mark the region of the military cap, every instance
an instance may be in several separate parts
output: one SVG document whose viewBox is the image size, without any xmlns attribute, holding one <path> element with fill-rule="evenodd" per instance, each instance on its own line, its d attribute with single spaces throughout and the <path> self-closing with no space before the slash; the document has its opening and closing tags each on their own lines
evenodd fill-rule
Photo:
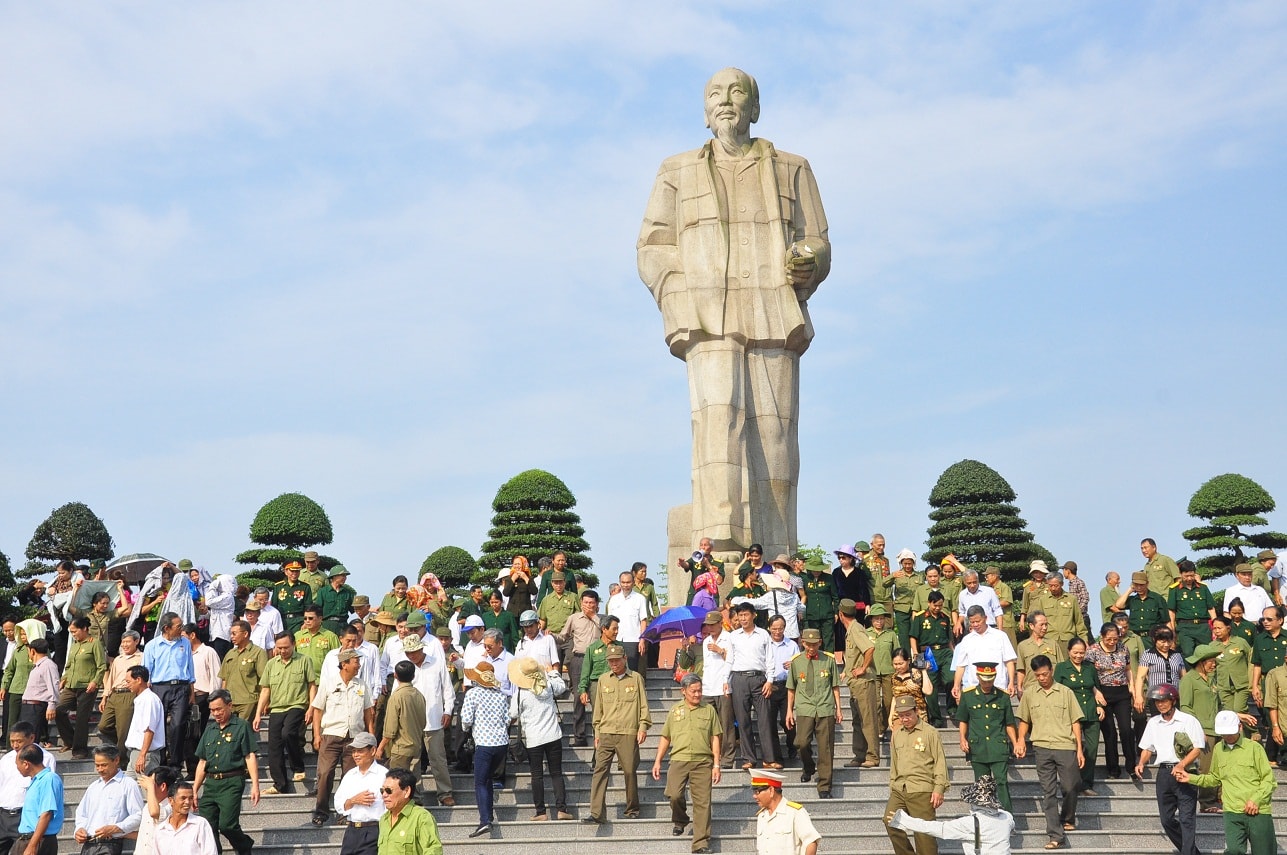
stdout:
<svg viewBox="0 0 1287 855">
<path fill-rule="evenodd" d="M 803 631 L 800 638 L 802 643 L 822 643 L 822 637 L 820 631 L 815 628 L 810 628 Z"/>
<path fill-rule="evenodd" d="M 178 563 L 177 568 L 179 572 L 186 573 L 193 569 L 194 565 L 191 559 L 183 558 Z"/>
<path fill-rule="evenodd" d="M 1202 644 L 1197 646 L 1191 656 L 1186 659 L 1189 664 L 1195 666 L 1204 661 L 1220 656 L 1223 652 L 1220 647 L 1214 644 Z"/>
<path fill-rule="evenodd" d="M 350 649 L 343 649 L 338 652 L 337 660 L 340 664 L 359 658 L 360 654 L 356 650 Z"/>
<path fill-rule="evenodd" d="M 452 637 L 451 630 L 446 627 L 438 627 L 434 633 L 437 638 L 451 639 Z"/>
<path fill-rule="evenodd" d="M 784 773 L 770 769 L 753 769 L 749 771 L 750 777 L 750 784 L 753 788 L 758 787 L 771 787 L 780 790 L 785 780 Z"/>
<path fill-rule="evenodd" d="M 806 561 L 806 570 L 812 572 L 831 573 L 831 567 L 823 558 L 811 558 Z"/>
<path fill-rule="evenodd" d="M 702 625 L 707 626 L 722 625 L 723 621 L 721 613 L 718 611 L 709 611 L 703 619 Z"/>
<path fill-rule="evenodd" d="M 998 565 L 994 564 L 988 564 L 983 571 L 985 575 L 999 575 L 1000 569 Z"/>
<path fill-rule="evenodd" d="M 981 678 L 995 678 L 997 673 L 998 663 L 992 662 L 980 662 L 975 664 L 976 675 Z"/>
<path fill-rule="evenodd" d="M 1059 568 L 1062 570 L 1068 570 L 1076 574 L 1078 569 L 1077 564 L 1073 561 L 1067 561 Z"/>
<path fill-rule="evenodd" d="M 341 564 L 335 564 L 327 574 L 328 578 L 333 578 L 350 575 L 349 571 Z"/>
<path fill-rule="evenodd" d="M 298 561 L 290 561 L 283 565 L 283 570 L 303 570 L 303 565 Z"/>
<path fill-rule="evenodd" d="M 424 646 L 422 639 L 416 635 L 409 635 L 402 639 L 403 652 L 413 652 L 423 650 Z"/>
<path fill-rule="evenodd" d="M 917 707 L 915 699 L 909 695 L 900 695 L 895 699 L 894 706 L 894 712 L 901 713 L 911 711 L 916 711 Z"/>
<path fill-rule="evenodd" d="M 95 559 L 90 561 L 89 568 L 94 571 L 102 570 L 106 568 L 106 562 L 102 559 Z"/>
<path fill-rule="evenodd" d="M 1276 561 L 1278 557 L 1276 553 L 1271 549 L 1265 549 L 1256 554 L 1256 561 L 1274 560 Z"/>
<path fill-rule="evenodd" d="M 377 613 L 374 619 L 375 622 L 386 626 L 396 626 L 396 618 L 390 611 L 382 610 Z"/>
<path fill-rule="evenodd" d="M 366 595 L 356 595 L 352 604 L 355 609 L 364 606 L 370 606 L 370 598 Z"/>
<path fill-rule="evenodd" d="M 878 603 L 870 606 L 867 611 L 867 616 L 871 617 L 884 616 L 886 617 L 890 614 L 883 604 Z"/>
<path fill-rule="evenodd" d="M 1252 573 L 1255 571 L 1249 563 L 1240 563 L 1235 566 L 1234 571 L 1236 573 Z"/>
<path fill-rule="evenodd" d="M 867 552 L 871 551 L 871 545 L 866 541 L 859 541 L 853 545 L 856 552 Z"/>
<path fill-rule="evenodd" d="M 626 654 L 624 649 L 621 645 L 615 644 L 606 646 L 605 658 L 624 658 Z"/>
<path fill-rule="evenodd" d="M 841 600 L 839 606 L 839 610 L 841 614 L 852 617 L 856 615 L 856 603 L 851 599 L 846 598 Z"/>
<path fill-rule="evenodd" d="M 408 628 L 417 628 L 427 626 L 426 618 L 423 612 L 418 609 L 414 609 L 407 614 L 406 624 Z"/>
<path fill-rule="evenodd" d="M 566 574 L 561 571 L 554 571 L 551 576 L 551 581 L 554 582 L 562 581 L 566 582 Z"/>
<path fill-rule="evenodd" d="M 1131 578 L 1132 584 L 1137 584 L 1148 585 L 1149 581 L 1147 573 L 1141 572 L 1133 572 Z"/>
<path fill-rule="evenodd" d="M 253 611 L 257 612 L 261 610 L 261 606 L 255 598 L 250 598 L 244 606 L 244 611 Z"/>
<path fill-rule="evenodd" d="M 318 552 L 313 550 L 309 550 L 304 553 L 303 557 L 304 561 L 315 561 L 319 560 L 319 556 Z"/>
</svg>

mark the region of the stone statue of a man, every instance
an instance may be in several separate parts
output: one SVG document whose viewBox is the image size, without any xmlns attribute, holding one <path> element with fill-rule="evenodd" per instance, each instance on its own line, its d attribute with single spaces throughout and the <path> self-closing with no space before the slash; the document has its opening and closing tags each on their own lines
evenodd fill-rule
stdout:
<svg viewBox="0 0 1287 855">
<path fill-rule="evenodd" d="M 693 428 L 693 537 L 710 536 L 717 551 L 738 550 L 757 540 L 769 555 L 796 548 L 796 491 L 799 467 L 798 434 L 799 359 L 814 335 L 805 303 L 830 271 L 830 249 L 827 224 L 815 179 L 805 158 L 776 150 L 769 141 L 750 137 L 750 125 L 759 118 L 757 82 L 740 69 L 729 68 L 716 73 L 705 86 L 705 117 L 714 137 L 701 148 L 670 157 L 661 164 L 648 204 L 637 246 L 639 274 L 660 307 L 670 351 L 687 363 Z"/>
</svg>

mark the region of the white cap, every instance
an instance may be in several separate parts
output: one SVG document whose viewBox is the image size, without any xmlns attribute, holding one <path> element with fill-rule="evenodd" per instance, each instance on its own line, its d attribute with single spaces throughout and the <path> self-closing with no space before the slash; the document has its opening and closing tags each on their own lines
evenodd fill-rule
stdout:
<svg viewBox="0 0 1287 855">
<path fill-rule="evenodd" d="M 1225 710 L 1217 713 L 1214 723 L 1214 729 L 1216 734 L 1221 736 L 1238 734 L 1241 729 L 1241 723 L 1236 712 L 1229 710 Z"/>
<path fill-rule="evenodd" d="M 481 617 L 477 615 L 470 615 L 465 621 L 463 626 L 466 631 L 473 628 L 484 628 L 485 624 Z"/>
</svg>

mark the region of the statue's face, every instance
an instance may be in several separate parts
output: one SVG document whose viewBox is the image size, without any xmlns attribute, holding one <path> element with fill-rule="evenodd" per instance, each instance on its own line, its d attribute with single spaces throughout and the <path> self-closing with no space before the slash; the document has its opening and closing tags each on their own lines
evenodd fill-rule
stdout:
<svg viewBox="0 0 1287 855">
<path fill-rule="evenodd" d="M 706 87 L 705 110 L 707 126 L 717 133 L 723 132 L 739 135 L 746 135 L 752 122 L 757 118 L 758 107 L 753 96 L 750 77 L 735 69 L 725 69 L 713 75 Z"/>
</svg>

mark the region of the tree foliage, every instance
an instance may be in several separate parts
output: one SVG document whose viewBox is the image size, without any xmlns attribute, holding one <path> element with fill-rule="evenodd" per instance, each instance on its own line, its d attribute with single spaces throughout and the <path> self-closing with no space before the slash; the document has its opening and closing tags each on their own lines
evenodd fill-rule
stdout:
<svg viewBox="0 0 1287 855">
<path fill-rule="evenodd" d="M 459 547 L 447 545 L 437 549 L 426 558 L 420 569 L 420 577 L 427 573 L 433 573 L 445 587 L 457 589 L 467 587 L 479 568 L 478 563 L 469 552 Z"/>
<path fill-rule="evenodd" d="M 113 557 L 114 544 L 102 520 L 84 503 L 72 502 L 56 509 L 37 527 L 26 549 L 27 565 L 18 574 L 26 579 L 51 572 L 52 565 L 64 560 L 85 561 L 96 559 L 109 560 Z"/>
<path fill-rule="evenodd" d="M 931 491 L 929 502 L 931 506 L 928 550 L 923 556 L 924 561 L 937 563 L 950 552 L 968 566 L 995 563 L 1001 568 L 1002 578 L 1008 581 L 1021 581 L 1026 578 L 1029 562 L 1040 558 L 1052 567 L 1056 564 L 1054 555 L 1035 541 L 1017 507 L 1013 505 L 1016 495 L 1010 484 L 997 472 L 981 462 L 967 459 L 954 464 L 944 471 Z"/>
<path fill-rule="evenodd" d="M 279 582 L 283 577 L 279 567 L 290 561 L 302 561 L 304 551 L 310 548 L 332 543 L 333 531 L 330 519 L 320 504 L 300 493 L 284 493 L 261 507 L 250 526 L 250 540 L 261 547 L 242 552 L 235 559 L 239 564 L 262 565 L 267 569 L 254 571 L 258 577 Z M 339 562 L 331 556 L 319 556 L 319 566 L 325 570 Z"/>
<path fill-rule="evenodd" d="M 1230 571 L 1234 565 L 1250 560 L 1243 549 L 1253 553 L 1260 550 L 1287 547 L 1287 534 L 1273 531 L 1247 532 L 1246 528 L 1257 528 L 1270 524 L 1264 514 L 1275 510 L 1276 504 L 1272 496 L 1256 482 L 1240 474 L 1228 473 L 1212 478 L 1199 487 L 1188 503 L 1188 514 L 1204 521 L 1203 525 L 1188 529 L 1181 534 L 1195 552 L 1212 552 L 1195 562 L 1209 574 Z"/>
<path fill-rule="evenodd" d="M 576 502 L 574 495 L 560 479 L 547 471 L 532 469 L 516 475 L 500 487 L 492 504 L 494 517 L 478 563 L 481 568 L 474 576 L 475 584 L 491 583 L 499 569 L 510 565 L 514 556 L 523 554 L 534 567 L 538 560 L 560 550 L 566 553 L 569 566 L 585 584 L 598 585 L 597 577 L 588 571 L 593 564 L 579 516 L 571 510 Z"/>
<path fill-rule="evenodd" d="M 12 612 L 14 599 L 21 588 L 13 574 L 8 557 L 0 551 L 0 604 L 4 604 L 0 611 L 0 615 Z"/>
</svg>

